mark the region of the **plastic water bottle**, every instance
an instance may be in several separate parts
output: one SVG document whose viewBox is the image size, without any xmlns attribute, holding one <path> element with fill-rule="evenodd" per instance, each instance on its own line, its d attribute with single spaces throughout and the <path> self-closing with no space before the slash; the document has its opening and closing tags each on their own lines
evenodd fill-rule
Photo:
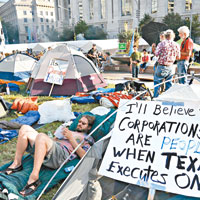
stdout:
<svg viewBox="0 0 200 200">
<path fill-rule="evenodd" d="M 48 131 L 47 134 L 50 138 L 53 138 L 53 135 L 51 131 Z"/>
<path fill-rule="evenodd" d="M 10 90 L 8 85 L 7 83 L 6 90 L 6 94 L 9 95 L 10 95 Z"/>
</svg>

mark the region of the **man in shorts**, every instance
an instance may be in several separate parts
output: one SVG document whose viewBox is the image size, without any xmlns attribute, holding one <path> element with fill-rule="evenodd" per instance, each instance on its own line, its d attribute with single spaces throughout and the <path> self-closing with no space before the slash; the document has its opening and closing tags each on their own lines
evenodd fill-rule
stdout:
<svg viewBox="0 0 200 200">
<path fill-rule="evenodd" d="M 63 139 L 59 139 L 55 137 L 52 139 L 44 133 L 39 133 L 31 127 L 27 125 L 24 125 L 20 128 L 18 138 L 16 149 L 15 157 L 13 162 L 8 168 L 2 172 L 8 175 L 23 170 L 22 161 L 22 157 L 26 151 L 30 153 L 34 158 L 34 162 L 33 169 L 30 175 L 26 186 L 20 191 L 20 195 L 27 196 L 33 193 L 38 187 L 41 183 L 39 179 L 39 174 L 42 164 L 48 167 L 53 169 L 57 169 L 66 159 L 75 148 L 86 138 L 87 134 L 91 129 L 94 122 L 95 118 L 94 116 L 84 115 L 78 122 L 77 126 L 76 131 L 70 131 L 68 128 L 64 127 L 62 132 L 63 136 Z M 86 139 L 81 146 L 76 150 L 76 154 L 74 154 L 69 158 L 72 159 L 76 157 L 76 156 L 83 157 L 90 146 L 90 144 L 94 143 L 92 137 Z"/>
</svg>

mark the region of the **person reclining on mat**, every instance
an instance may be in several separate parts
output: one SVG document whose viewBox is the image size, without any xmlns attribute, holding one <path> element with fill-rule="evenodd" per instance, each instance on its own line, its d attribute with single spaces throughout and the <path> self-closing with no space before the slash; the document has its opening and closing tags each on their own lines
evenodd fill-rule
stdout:
<svg viewBox="0 0 200 200">
<path fill-rule="evenodd" d="M 33 169 L 29 177 L 28 181 L 26 185 L 19 193 L 23 196 L 27 196 L 32 194 L 38 187 L 41 183 L 39 179 L 39 174 L 42 164 L 48 167 L 53 169 L 57 169 L 66 159 L 70 154 L 79 144 L 82 141 L 86 138 L 88 132 L 90 131 L 95 120 L 95 116 L 84 115 L 78 122 L 76 129 L 76 132 L 72 131 L 65 127 L 63 129 L 62 133 L 64 137 L 63 139 L 59 139 L 55 137 L 52 139 L 44 133 L 39 133 L 30 126 L 24 125 L 20 128 L 17 143 L 15 157 L 13 163 L 6 169 L 0 172 L 8 175 L 23 170 L 22 162 L 22 158 L 25 151 L 31 154 L 34 158 L 34 162 Z M 90 145 L 94 143 L 93 137 L 89 137 L 83 142 L 82 146 L 77 149 L 76 154 L 71 155 L 69 160 L 71 160 L 78 156 L 81 158 L 85 155 L 86 151 L 89 149 Z"/>
</svg>

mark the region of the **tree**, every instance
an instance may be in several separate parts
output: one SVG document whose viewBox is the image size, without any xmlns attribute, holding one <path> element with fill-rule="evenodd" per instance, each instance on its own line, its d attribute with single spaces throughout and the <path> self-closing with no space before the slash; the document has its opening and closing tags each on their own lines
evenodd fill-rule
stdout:
<svg viewBox="0 0 200 200">
<path fill-rule="evenodd" d="M 81 34 L 85 34 L 86 30 L 87 32 L 88 26 L 85 21 L 81 20 L 76 24 L 75 29 L 75 34 L 77 35 L 81 33 Z"/>
<path fill-rule="evenodd" d="M 195 43 L 196 38 L 200 37 L 200 26 L 199 15 L 197 14 L 195 15 L 193 15 L 192 20 L 192 25 L 191 36 Z M 190 26 L 190 20 L 187 20 L 186 23 L 189 28 Z"/>
<path fill-rule="evenodd" d="M 73 30 L 66 27 L 65 27 L 61 35 L 60 36 L 60 41 L 65 41 L 74 40 L 74 31 Z"/>
<path fill-rule="evenodd" d="M 126 43 L 131 41 L 133 32 L 132 30 L 127 30 L 129 31 L 123 31 L 118 34 L 118 36 L 119 42 L 124 43 L 122 42 Z"/>
<path fill-rule="evenodd" d="M 85 38 L 89 40 L 95 39 L 99 40 L 97 39 L 106 39 L 107 37 L 107 33 L 105 33 L 103 29 L 97 26 L 89 26 L 85 33 Z"/>
<path fill-rule="evenodd" d="M 60 39 L 58 31 L 52 28 L 47 34 L 46 34 L 49 40 L 52 41 L 60 41 Z"/>
<path fill-rule="evenodd" d="M 142 32 L 142 27 L 152 21 L 154 21 L 154 17 L 153 19 L 149 14 L 145 14 L 143 18 L 140 20 L 139 25 L 139 30 L 138 30 L 141 35 Z"/>
<path fill-rule="evenodd" d="M 179 40 L 180 39 L 178 35 L 179 35 L 178 32 L 178 28 L 181 26 L 186 25 L 186 21 L 181 19 L 181 16 L 177 13 L 170 13 L 164 17 L 162 21 L 164 23 L 170 28 L 168 29 L 172 29 L 174 31 L 175 35 L 176 35 L 175 40 Z"/>
<path fill-rule="evenodd" d="M 19 34 L 17 26 L 14 26 L 12 25 L 8 22 L 6 22 L 2 20 L 2 25 L 4 33 L 4 34 L 6 41 L 8 41 L 9 44 L 18 43 L 19 43 Z"/>
</svg>

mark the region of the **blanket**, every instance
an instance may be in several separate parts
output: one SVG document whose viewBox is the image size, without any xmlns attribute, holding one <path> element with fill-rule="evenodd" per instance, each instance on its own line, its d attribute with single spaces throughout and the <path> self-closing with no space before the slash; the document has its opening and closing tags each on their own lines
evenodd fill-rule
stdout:
<svg viewBox="0 0 200 200">
<path fill-rule="evenodd" d="M 47 183 L 56 171 L 56 170 L 51 169 L 44 166 L 42 166 L 40 173 L 39 178 L 42 183 L 38 188 L 33 194 L 26 197 L 22 197 L 19 193 L 26 184 L 33 167 L 33 158 L 30 154 L 25 156 L 24 155 L 22 164 L 23 166 L 23 170 L 10 175 L 6 175 L 2 173 L 0 173 L 0 188 L 2 189 L 7 188 L 9 194 L 14 194 L 18 196 L 18 200 L 24 200 L 22 199 L 29 200 L 35 200 L 39 195 Z M 66 178 L 69 174 L 63 170 L 67 167 L 76 166 L 80 159 L 76 158 L 76 159 L 72 160 L 65 164 L 61 170 L 58 173 L 50 184 L 47 189 L 47 191 L 54 186 L 60 181 Z M 12 162 L 10 162 L 1 167 L 0 166 L 0 170 L 6 169 L 11 163 Z"/>
<path fill-rule="evenodd" d="M 22 125 L 32 125 L 39 120 L 40 116 L 38 111 L 29 111 L 23 116 L 21 116 L 15 119 L 11 120 L 7 124 L 5 121 L 1 121 L 0 124 L 1 125 L 0 132 L 0 144 L 2 144 L 10 140 L 18 135 L 18 130 L 7 130 L 11 128 L 15 129 L 19 129 L 21 126 Z"/>
</svg>

